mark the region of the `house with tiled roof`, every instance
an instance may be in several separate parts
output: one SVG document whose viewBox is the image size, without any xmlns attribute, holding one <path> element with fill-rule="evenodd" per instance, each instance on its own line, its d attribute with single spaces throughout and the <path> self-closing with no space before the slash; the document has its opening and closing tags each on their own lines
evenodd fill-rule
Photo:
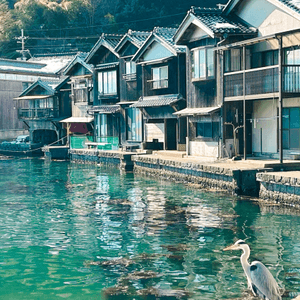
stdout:
<svg viewBox="0 0 300 300">
<path fill-rule="evenodd" d="M 247 38 L 251 38 L 256 36 L 256 29 L 235 16 L 228 16 L 223 13 L 222 7 L 214 8 L 206 8 L 192 7 L 180 25 L 174 36 L 174 42 L 178 45 L 187 45 L 187 108 L 174 113 L 180 118 L 186 118 L 188 126 L 187 135 L 187 155 L 203 157 L 214 159 L 222 156 L 222 135 L 223 125 L 222 120 L 223 100 L 221 96 L 222 88 L 222 80 L 221 69 L 217 66 L 217 62 L 220 58 L 218 55 L 218 47 L 224 43 L 232 42 Z"/>
<path fill-rule="evenodd" d="M 114 50 L 123 36 L 118 34 L 102 34 L 86 58 L 85 63 L 92 65 L 94 70 L 93 75 L 93 106 L 89 109 L 89 113 L 94 119 L 94 141 L 100 143 L 109 141 L 106 149 L 118 148 L 120 139 L 120 107 L 117 103 L 120 101 L 119 80 L 119 54 Z"/>
<path fill-rule="evenodd" d="M 31 143 L 42 146 L 57 143 L 58 146 L 66 143 L 66 131 L 60 123 L 61 120 L 71 115 L 71 109 L 68 88 L 68 77 L 64 76 L 59 79 L 39 79 L 32 84 L 17 97 L 14 98 L 18 113 L 18 118 L 26 124 L 28 128 Z"/>
<path fill-rule="evenodd" d="M 93 79 L 94 70 L 92 65 L 86 63 L 85 60 L 88 55 L 87 53 L 79 53 L 66 67 L 63 74 L 69 78 L 68 83 L 69 87 L 71 114 L 69 117 L 62 120 L 60 122 L 67 132 L 68 142 L 71 148 L 79 144 L 84 144 L 84 140 L 93 139 L 93 117 L 88 112 L 93 105 L 94 99 L 94 91 L 93 87 L 94 83 L 94 77 Z M 80 143 L 75 141 L 83 141 Z"/>
<path fill-rule="evenodd" d="M 222 58 L 224 91 L 222 96 L 224 105 L 224 124 L 231 124 L 224 126 L 224 140 L 230 138 L 230 127 L 238 128 L 241 133 L 237 139 L 237 151 L 245 158 L 250 155 L 278 158 L 281 162 L 285 158 L 292 158 L 294 153 L 298 153 L 300 149 L 300 52 L 299 44 L 300 36 L 300 2 L 293 0 L 252 0 L 248 1 L 232 0 L 227 3 L 222 13 L 226 17 L 234 16 L 242 20 L 257 30 L 257 37 L 221 45 L 218 50 Z"/>
<path fill-rule="evenodd" d="M 176 45 L 172 40 L 177 28 L 170 28 L 156 27 L 141 46 L 132 57 L 132 61 L 137 65 L 137 77 L 138 75 L 137 88 L 141 93 L 138 101 L 130 105 L 130 108 L 137 108 L 142 112 L 143 118 L 143 148 L 148 149 L 178 150 L 185 151 L 186 124 L 184 119 L 178 119 L 173 113 L 184 108 L 186 104 L 186 82 L 185 69 L 186 65 L 185 54 L 185 46 Z"/>
<path fill-rule="evenodd" d="M 11 140 L 22 134 L 28 134 L 28 123 L 18 118 L 18 109 L 23 107 L 25 109 L 29 104 L 24 101 L 13 101 L 13 99 L 18 97 L 22 92 L 39 79 L 47 81 L 59 80 L 64 69 L 74 56 L 74 54 L 66 54 L 60 55 L 59 54 L 52 56 L 34 57 L 26 61 L 20 60 L 0 59 L 0 136 L 0 140 Z"/>
<path fill-rule="evenodd" d="M 141 95 L 142 91 L 141 87 L 138 87 L 138 77 L 140 77 L 142 73 L 141 65 L 137 65 L 132 59 L 132 58 L 144 43 L 151 33 L 151 32 L 138 31 L 128 30 L 114 50 L 119 54 L 119 68 L 120 72 L 119 76 L 120 90 L 120 102 L 117 104 L 121 106 L 120 115 L 120 126 L 121 132 L 120 136 L 121 140 L 120 143 L 123 147 L 130 146 L 140 147 L 143 140 L 143 120 L 141 110 L 134 107 L 129 106 L 137 101 Z"/>
</svg>

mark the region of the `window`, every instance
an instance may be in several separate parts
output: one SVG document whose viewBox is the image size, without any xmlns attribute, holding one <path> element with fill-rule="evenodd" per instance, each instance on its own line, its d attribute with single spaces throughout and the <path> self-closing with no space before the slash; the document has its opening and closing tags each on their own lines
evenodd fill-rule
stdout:
<svg viewBox="0 0 300 300">
<path fill-rule="evenodd" d="M 202 121 L 196 123 L 196 134 L 198 138 L 207 138 L 218 139 L 219 135 L 219 122 L 211 121 Z"/>
<path fill-rule="evenodd" d="M 241 62 L 242 56 L 242 49 L 238 48 L 240 49 L 233 49 L 225 51 L 225 72 L 229 72 L 240 71 L 242 66 Z"/>
<path fill-rule="evenodd" d="M 128 108 L 127 111 L 127 139 L 133 141 L 142 141 L 142 114 L 139 108 Z"/>
<path fill-rule="evenodd" d="M 195 79 L 205 79 L 210 77 L 214 77 L 214 53 L 213 48 L 202 48 L 204 49 L 199 49 L 193 50 L 192 55 L 192 78 Z"/>
<path fill-rule="evenodd" d="M 115 70 L 113 71 L 103 72 L 99 72 L 98 75 L 98 90 L 100 94 L 107 95 L 116 95 L 117 93 L 117 71 Z"/>
<path fill-rule="evenodd" d="M 135 63 L 131 61 L 127 61 L 126 63 L 125 61 L 125 69 L 126 75 L 133 74 L 137 73 L 136 72 L 136 63 Z"/>
<path fill-rule="evenodd" d="M 168 88 L 168 67 L 166 66 L 162 67 L 154 68 L 152 70 L 152 87 L 153 89 L 157 89 Z"/>
<path fill-rule="evenodd" d="M 45 99 L 38 99 L 29 101 L 29 107 L 32 109 L 36 109 L 40 108 L 41 109 L 54 108 L 54 103 L 53 98 L 47 98 Z"/>
<path fill-rule="evenodd" d="M 300 64 L 300 49 L 289 49 L 285 51 L 285 64 L 288 65 Z"/>
</svg>

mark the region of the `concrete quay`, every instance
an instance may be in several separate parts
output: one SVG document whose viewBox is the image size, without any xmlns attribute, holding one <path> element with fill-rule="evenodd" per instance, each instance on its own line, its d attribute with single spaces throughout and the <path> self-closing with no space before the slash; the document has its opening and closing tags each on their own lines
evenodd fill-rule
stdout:
<svg viewBox="0 0 300 300">
<path fill-rule="evenodd" d="M 218 190 L 240 195 L 245 195 L 258 197 L 262 200 L 285 204 L 291 206 L 300 206 L 300 161 L 286 161 L 282 164 L 273 159 L 250 158 L 246 160 L 240 160 L 234 161 L 230 159 L 219 160 L 197 157 L 186 157 L 184 152 L 176 151 L 155 151 L 151 154 L 106 150 L 84 149 L 76 150 L 74 149 L 69 151 L 70 161 L 82 163 L 113 164 L 127 171 L 132 171 L 150 176 L 158 177 L 177 182 L 192 184 L 200 188 Z"/>
</svg>

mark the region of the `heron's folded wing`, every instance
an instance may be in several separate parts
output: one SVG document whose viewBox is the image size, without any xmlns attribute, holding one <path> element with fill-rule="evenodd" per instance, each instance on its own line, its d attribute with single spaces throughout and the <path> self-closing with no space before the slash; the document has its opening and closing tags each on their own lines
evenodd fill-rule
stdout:
<svg viewBox="0 0 300 300">
<path fill-rule="evenodd" d="M 256 261 L 251 264 L 250 269 L 250 274 L 253 285 L 254 285 L 259 296 L 274 300 L 281 300 L 281 298 L 278 285 L 274 278 L 270 272 L 261 262 Z"/>
</svg>

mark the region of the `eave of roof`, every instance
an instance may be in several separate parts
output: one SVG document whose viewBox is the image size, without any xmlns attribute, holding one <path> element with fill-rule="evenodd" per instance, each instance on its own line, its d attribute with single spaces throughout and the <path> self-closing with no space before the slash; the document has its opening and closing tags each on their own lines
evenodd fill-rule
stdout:
<svg viewBox="0 0 300 300">
<path fill-rule="evenodd" d="M 117 56 L 115 57 L 119 57 L 119 55 L 115 50 L 115 48 L 121 39 L 122 37 L 122 35 L 112 34 L 102 34 L 99 39 L 91 50 L 87 57 L 86 56 L 85 62 L 88 63 L 98 50 L 101 46 L 105 47 L 115 55 Z"/>
<path fill-rule="evenodd" d="M 167 106 L 173 105 L 174 104 L 180 100 L 183 100 L 183 98 L 181 94 L 172 94 L 168 95 L 161 95 L 144 97 L 140 97 L 139 101 L 129 106 L 131 107 L 142 108 L 143 108 Z"/>
</svg>

